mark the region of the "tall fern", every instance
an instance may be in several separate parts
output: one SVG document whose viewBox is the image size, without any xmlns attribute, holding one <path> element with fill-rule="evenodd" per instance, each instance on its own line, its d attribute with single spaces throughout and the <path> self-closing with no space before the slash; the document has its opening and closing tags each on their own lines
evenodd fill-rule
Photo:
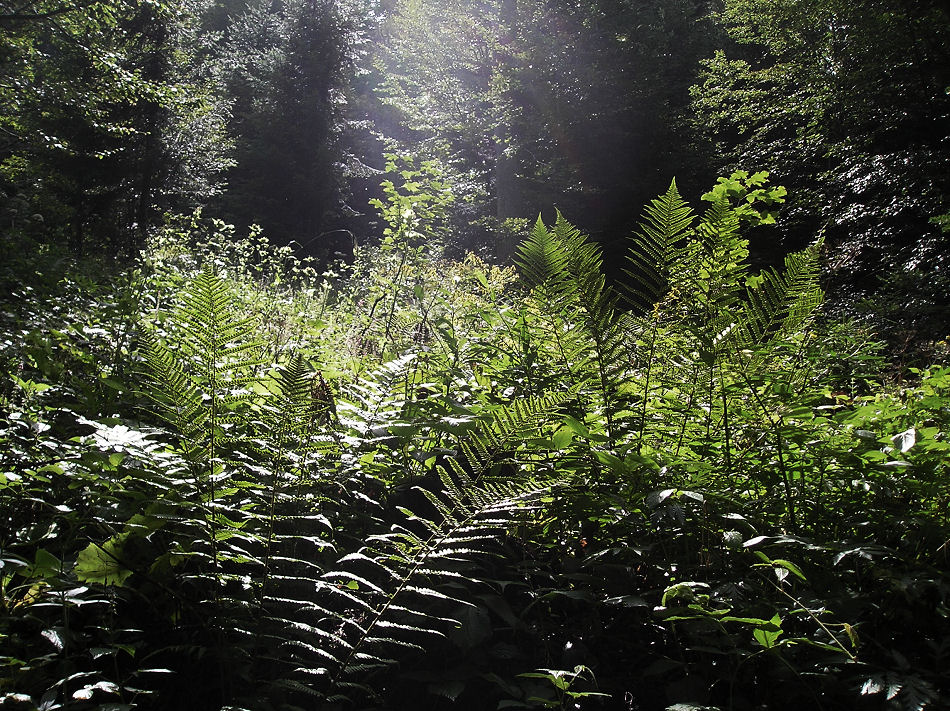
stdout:
<svg viewBox="0 0 950 711">
<path fill-rule="evenodd" d="M 635 313 L 644 314 L 652 310 L 663 297 L 669 287 L 670 271 L 674 263 L 681 240 L 688 234 L 694 218 L 692 210 L 680 195 L 674 179 L 664 194 L 653 200 L 645 207 L 642 221 L 633 236 L 627 256 L 629 266 L 624 270 L 630 279 L 625 286 L 625 296 Z"/>
<path fill-rule="evenodd" d="M 313 530 L 312 522 L 324 520 L 309 507 L 294 506 L 294 501 L 304 489 L 308 489 L 331 465 L 327 455 L 338 461 L 340 452 L 340 437 L 331 429 L 336 422 L 335 401 L 332 392 L 320 373 L 315 371 L 301 355 L 295 354 L 286 365 L 279 368 L 270 383 L 273 393 L 261 406 L 264 414 L 260 422 L 260 432 L 254 441 L 254 449 L 260 461 L 267 462 L 271 481 L 267 504 L 261 516 L 266 528 L 264 544 L 261 596 L 266 596 L 273 560 L 289 547 L 299 548 L 297 534 L 306 535 Z M 282 532 L 281 527 L 291 529 Z"/>
<path fill-rule="evenodd" d="M 255 319 L 238 317 L 227 282 L 215 275 L 212 266 L 206 266 L 181 296 L 180 305 L 168 323 L 170 329 L 161 335 L 151 330 L 145 336 L 146 392 L 155 404 L 157 412 L 176 432 L 200 497 L 199 510 L 207 527 L 212 563 L 216 571 L 219 566 L 219 529 L 229 518 L 218 497 L 219 489 L 226 485 L 231 475 L 229 468 L 235 448 L 244 438 L 242 405 L 254 395 L 249 386 L 258 381 L 262 346 L 255 336 Z"/>
<path fill-rule="evenodd" d="M 181 528 L 178 554 L 200 565 L 184 572 L 200 582 L 208 577 L 199 566 L 206 560 L 213 565 L 211 606 L 206 599 L 199 603 L 214 635 L 206 644 L 214 646 L 220 663 L 247 665 L 252 658 L 264 656 L 281 668 L 279 649 L 291 639 L 298 608 L 307 605 L 321 573 L 324 551 L 332 547 L 332 525 L 319 509 L 340 465 L 341 438 L 336 432 L 335 398 L 329 387 L 302 357 L 296 356 L 270 373 L 264 372 L 253 320 L 240 316 L 240 302 L 232 295 L 228 283 L 206 267 L 183 292 L 179 308 L 145 336 L 146 389 L 158 412 L 176 434 L 198 497 L 190 501 L 187 489 L 170 506 Z M 280 698 L 284 692 L 273 681 L 279 674 L 265 665 L 263 669 L 221 670 L 220 677 L 231 685 L 221 690 L 225 701 L 251 693 L 240 687 L 252 686 L 259 699 L 249 705 L 257 707 L 261 698 Z M 188 518 L 198 518 L 206 527 L 203 539 L 189 538 Z"/>
<path fill-rule="evenodd" d="M 689 233 L 694 217 L 692 210 L 680 195 L 674 179 L 665 193 L 652 201 L 645 207 L 643 219 L 634 235 L 627 256 L 629 266 L 624 270 L 629 279 L 625 286 L 624 295 L 634 316 L 639 316 L 642 328 L 643 348 L 642 366 L 644 373 L 636 448 L 641 449 L 647 426 L 647 414 L 654 386 L 658 337 L 661 326 L 661 314 L 657 307 L 669 288 L 671 271 L 682 248 L 680 243 Z"/>
<path fill-rule="evenodd" d="M 792 478 L 786 462 L 785 410 L 780 393 L 800 387 L 807 382 L 806 360 L 789 361 L 779 357 L 782 347 L 796 339 L 822 302 L 823 293 L 819 285 L 819 259 L 821 239 L 804 250 L 787 256 L 784 271 L 767 270 L 750 281 L 737 326 L 730 339 L 733 349 L 733 370 L 746 386 L 763 422 L 768 425 L 774 438 L 779 471 L 782 481 L 787 519 L 790 526 L 797 526 L 796 507 L 792 492 Z M 760 386 L 767 381 L 771 385 L 767 389 Z"/>
<path fill-rule="evenodd" d="M 783 341 L 798 332 L 821 302 L 821 291 L 818 285 L 818 245 L 787 258 L 784 272 L 772 269 L 750 277 L 748 240 L 740 234 L 740 209 L 732 206 L 723 195 L 714 200 L 695 227 L 691 212 L 672 184 L 665 195 L 651 202 L 645 212 L 643 224 L 634 236 L 627 273 L 633 280 L 626 290 L 626 299 L 638 317 L 641 373 L 643 388 L 637 444 L 640 448 L 647 436 L 648 412 L 655 412 L 658 423 L 680 422 L 676 441 L 683 444 L 691 427 L 703 427 L 695 436 L 707 443 L 705 453 L 709 455 L 709 436 L 716 428 L 723 433 L 722 452 L 727 473 L 732 470 L 734 430 L 732 398 L 745 396 L 760 400 L 755 382 L 778 361 Z M 673 400 L 662 394 L 674 392 L 680 396 Z M 705 412 L 701 422 L 696 420 L 696 412 Z"/>
<path fill-rule="evenodd" d="M 516 403 L 495 413 L 457 446 L 461 455 L 437 467 L 439 487 L 418 489 L 436 514 L 426 517 L 404 508 L 401 518 L 389 530 L 369 536 L 361 549 L 342 556 L 333 568 L 321 576 L 313 602 L 299 608 L 286 649 L 295 667 L 284 683 L 318 691 L 331 702 L 354 701 L 374 693 L 371 675 L 394 664 L 401 655 L 421 651 L 427 638 L 443 635 L 446 628 L 457 624 L 451 616 L 454 609 L 468 605 L 460 593 L 443 586 L 446 581 L 458 584 L 470 577 L 478 559 L 490 554 L 515 517 L 528 510 L 535 499 L 557 483 L 550 476 L 536 477 L 523 464 L 516 478 L 492 476 L 496 464 L 516 462 L 524 440 L 553 415 L 566 396 L 551 396 Z"/>
<path fill-rule="evenodd" d="M 617 388 L 626 364 L 625 336 L 627 332 L 625 316 L 618 310 L 618 299 L 606 282 L 602 267 L 603 257 L 599 247 L 559 214 L 550 231 L 539 219 L 529 238 L 519 247 L 516 262 L 528 287 L 532 290 L 538 309 L 548 321 L 550 331 L 562 360 L 575 384 L 582 385 L 587 381 L 592 381 L 601 401 L 608 431 L 612 434 L 614 418 L 618 408 Z"/>
</svg>

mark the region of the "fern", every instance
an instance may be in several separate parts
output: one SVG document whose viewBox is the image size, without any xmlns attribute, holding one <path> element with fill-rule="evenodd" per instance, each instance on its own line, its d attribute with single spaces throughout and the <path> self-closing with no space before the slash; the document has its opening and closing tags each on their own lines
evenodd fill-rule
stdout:
<svg viewBox="0 0 950 711">
<path fill-rule="evenodd" d="M 236 317 L 233 300 L 226 282 L 215 275 L 211 267 L 207 265 L 181 296 L 181 303 L 170 322 L 172 330 L 165 338 L 175 343 L 174 351 L 152 332 L 145 335 L 146 392 L 157 406 L 157 413 L 171 425 L 179 436 L 197 488 L 201 493 L 201 509 L 208 531 L 208 539 L 215 571 L 219 568 L 219 527 L 230 525 L 229 512 L 218 500 L 218 489 L 226 484 L 229 459 L 241 437 L 241 404 L 253 395 L 248 386 L 260 379 L 255 370 L 261 365 L 261 344 L 254 337 L 254 319 Z"/>
<path fill-rule="evenodd" d="M 669 288 L 670 274 L 680 250 L 679 243 L 688 233 L 694 217 L 691 209 L 680 196 L 674 179 L 665 194 L 651 201 L 645 208 L 642 222 L 635 233 L 627 257 L 630 266 L 624 271 L 630 279 L 625 289 L 625 297 L 633 312 L 648 320 L 643 331 L 645 351 L 642 359 L 644 371 L 637 443 L 639 452 L 647 427 L 647 414 L 654 387 L 654 369 L 658 366 L 657 346 L 661 323 L 660 312 L 655 309 Z"/>
<path fill-rule="evenodd" d="M 339 441 L 337 437 L 323 434 L 323 430 L 336 420 L 335 405 L 332 392 L 320 373 L 315 373 L 303 357 L 297 354 L 284 366 L 278 369 L 272 383 L 275 395 L 263 406 L 264 415 L 261 425 L 262 437 L 253 448 L 262 461 L 269 462 L 271 485 L 267 507 L 264 517 L 267 529 L 263 565 L 263 582 L 260 595 L 265 596 L 272 562 L 288 541 L 297 541 L 293 533 L 281 536 L 277 528 L 280 523 L 290 521 L 299 527 L 305 518 L 298 515 L 289 516 L 280 503 L 292 499 L 287 490 L 292 486 L 298 488 L 310 477 L 311 459 L 316 454 L 339 456 Z"/>
<path fill-rule="evenodd" d="M 410 397 L 410 388 L 413 380 L 412 373 L 416 365 L 417 356 L 413 353 L 406 353 L 400 357 L 383 364 L 367 376 L 348 386 L 345 390 L 344 397 L 339 404 L 340 422 L 346 427 L 358 433 L 364 438 L 377 438 L 387 436 L 385 424 L 397 419 Z"/>
<path fill-rule="evenodd" d="M 678 243 L 687 235 L 694 219 L 692 210 L 679 194 L 674 179 L 664 195 L 653 200 L 645 207 L 643 219 L 634 235 L 627 257 L 630 266 L 624 270 L 631 279 L 625 289 L 625 296 L 635 313 L 646 314 L 661 300 L 669 285 L 669 274 L 676 255 Z"/>
<path fill-rule="evenodd" d="M 641 335 L 642 403 L 639 414 L 638 449 L 645 442 L 648 426 L 661 426 L 676 437 L 678 456 L 685 442 L 694 438 L 706 443 L 698 454 L 705 457 L 720 447 L 727 476 L 734 470 L 733 451 L 738 423 L 734 421 L 735 399 L 752 397 L 767 422 L 772 422 L 771 406 L 763 402 L 757 383 L 768 370 L 774 380 L 785 341 L 799 330 L 821 302 L 821 292 L 817 285 L 819 245 L 787 258 L 785 271 L 769 270 L 760 275 L 748 276 L 748 241 L 739 233 L 741 208 L 731 206 L 724 195 L 716 196 L 694 229 L 691 225 L 692 215 L 672 185 L 665 195 L 652 202 L 634 239 L 628 274 L 638 280 L 628 291 L 627 301 L 640 316 Z M 723 433 L 722 442 L 715 446 L 709 438 L 715 428 Z M 670 432 L 668 423 L 679 421 L 678 433 Z M 680 397 L 671 401 L 664 393 L 677 392 Z M 649 412 L 656 414 L 648 423 Z"/>
<path fill-rule="evenodd" d="M 525 284 L 529 289 L 550 289 L 551 293 L 558 293 L 568 261 L 566 246 L 560 237 L 547 229 L 539 216 L 528 239 L 518 246 L 516 262 Z"/>
<path fill-rule="evenodd" d="M 525 285 L 533 292 L 536 309 L 532 314 L 524 312 L 513 326 L 525 353 L 532 353 L 529 325 L 535 313 L 554 342 L 561 366 L 572 383 L 579 384 L 585 376 L 583 366 L 587 353 L 587 343 L 579 339 L 577 330 L 565 322 L 567 314 L 571 311 L 574 291 L 567 276 L 568 255 L 565 243 L 553 232 L 548 230 L 539 217 L 529 237 L 518 248 L 515 260 Z"/>
<path fill-rule="evenodd" d="M 427 638 L 443 635 L 447 626 L 455 625 L 451 610 L 468 605 L 459 592 L 447 592 L 441 582 L 466 580 L 478 558 L 488 555 L 515 517 L 530 509 L 531 502 L 558 482 L 547 477 L 536 478 L 526 472 L 513 480 L 492 476 L 496 464 L 510 461 L 526 436 L 551 417 L 566 396 L 550 396 L 516 404 L 496 412 L 459 446 L 460 455 L 437 467 L 439 489 L 420 489 L 437 514 L 426 518 L 407 510 L 388 531 L 369 536 L 360 550 L 342 556 L 332 570 L 321 575 L 315 602 L 298 610 L 299 618 L 293 629 L 306 634 L 285 645 L 295 669 L 288 681 L 315 686 L 331 701 L 374 693 L 369 678 L 377 671 L 389 667 L 403 654 L 421 651 Z"/>
<path fill-rule="evenodd" d="M 528 240 L 520 246 L 516 261 L 528 286 L 532 289 L 539 309 L 550 321 L 550 332 L 556 340 L 558 350 L 575 384 L 581 386 L 587 380 L 593 381 L 600 397 L 607 424 L 608 433 L 612 434 L 614 417 L 617 409 L 616 393 L 626 362 L 625 335 L 627 331 L 626 318 L 618 311 L 616 294 L 606 284 L 602 268 L 601 249 L 559 214 L 552 229 L 548 230 L 539 219 Z"/>
<path fill-rule="evenodd" d="M 740 236 L 738 215 L 723 198 L 712 203 L 697 226 L 694 238 L 689 241 L 682 253 L 678 255 L 673 277 L 679 296 L 679 302 L 687 325 L 709 357 L 714 359 L 722 339 L 734 326 L 732 310 L 739 300 L 747 271 L 748 241 Z"/>
<path fill-rule="evenodd" d="M 798 331 L 821 304 L 824 295 L 818 284 L 821 240 L 802 251 L 786 256 L 784 274 L 772 269 L 762 273 L 747 290 L 744 311 L 741 318 L 740 328 L 743 346 L 764 346 L 782 337 L 786 337 Z"/>
<path fill-rule="evenodd" d="M 296 607 L 305 605 L 322 572 L 322 552 L 331 547 L 329 522 L 313 505 L 327 498 L 319 489 L 325 473 L 339 456 L 339 440 L 325 431 L 336 421 L 333 395 L 324 380 L 298 355 L 269 376 L 261 372 L 260 346 L 255 339 L 254 321 L 238 316 L 239 303 L 231 294 L 227 283 L 207 268 L 184 291 L 179 308 L 166 319 L 164 335 L 146 334 L 147 390 L 159 414 L 177 434 L 183 458 L 200 498 L 189 501 L 187 488 L 149 513 L 176 522 L 176 554 L 193 562 L 188 573 L 197 581 L 206 580 L 203 563 L 212 565 L 212 608 L 204 613 L 210 620 L 208 643 L 229 650 L 220 662 L 274 654 L 289 638 L 286 630 L 295 623 Z M 246 673 L 260 687 L 268 686 L 268 671 Z M 186 521 L 190 516 L 204 522 L 204 536 L 191 530 Z"/>
</svg>

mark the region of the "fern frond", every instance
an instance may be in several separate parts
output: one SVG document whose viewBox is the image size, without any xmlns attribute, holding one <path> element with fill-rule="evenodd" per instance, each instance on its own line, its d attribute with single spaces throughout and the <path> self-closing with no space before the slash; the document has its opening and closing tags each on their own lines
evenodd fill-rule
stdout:
<svg viewBox="0 0 950 711">
<path fill-rule="evenodd" d="M 564 273 L 568 260 L 568 256 L 563 241 L 548 230 L 539 216 L 529 237 L 519 246 L 514 260 L 527 287 L 531 289 L 552 283 Z"/>
<path fill-rule="evenodd" d="M 633 237 L 627 260 L 630 266 L 623 271 L 632 279 L 625 288 L 625 297 L 635 313 L 645 313 L 661 300 L 668 287 L 670 269 L 676 254 L 675 246 L 687 235 L 694 219 L 693 211 L 680 195 L 673 179 L 665 194 L 651 201 L 645 208 L 643 218 Z"/>
<path fill-rule="evenodd" d="M 376 429 L 397 419 L 409 397 L 410 369 L 418 357 L 413 353 L 408 353 L 382 365 L 367 377 L 347 387 L 338 405 L 341 423 L 364 438 L 373 437 Z"/>
<path fill-rule="evenodd" d="M 820 275 L 819 254 L 821 245 L 820 240 L 802 251 L 785 256 L 785 271 L 781 273 L 773 269 L 762 273 L 756 283 L 748 288 L 744 312 L 741 324 L 744 348 L 763 345 L 779 336 L 794 333 L 813 314 L 823 300 L 823 292 L 817 283 Z"/>
<path fill-rule="evenodd" d="M 513 444 L 529 436 L 544 422 L 548 420 L 573 393 L 558 393 L 511 402 L 507 407 L 498 409 L 492 412 L 488 421 L 479 422 L 477 430 L 467 439 L 459 443 L 459 449 L 469 470 L 457 469 L 453 473 L 468 479 L 470 470 L 472 481 L 489 472 L 492 466 L 503 461 L 503 455 L 511 449 Z M 454 467 L 458 464 L 457 460 L 451 458 L 446 460 Z"/>
<path fill-rule="evenodd" d="M 555 412 L 568 395 L 552 395 L 512 404 L 491 414 L 465 435 L 468 441 L 458 446 L 459 457 L 446 459 L 448 465 L 437 467 L 441 489 L 429 492 L 435 518 L 421 517 L 405 509 L 404 524 L 394 524 L 389 531 L 369 536 L 361 549 L 341 556 L 333 568 L 320 575 L 316 588 L 322 611 L 333 611 L 319 622 L 305 622 L 292 628 L 301 632 L 315 625 L 325 632 L 303 641 L 321 649 L 320 660 L 334 659 L 330 695 L 341 695 L 366 686 L 361 680 L 373 671 L 391 664 L 398 650 L 422 650 L 425 637 L 444 635 L 444 629 L 457 623 L 447 612 L 471 604 L 463 593 L 442 587 L 446 580 L 461 582 L 477 559 L 490 553 L 499 536 L 517 515 L 528 510 L 527 504 L 549 489 L 553 482 L 526 477 L 504 481 L 486 478 L 499 462 L 514 460 L 511 454 Z M 320 667 L 299 658 L 298 668 Z M 295 651 L 303 654 L 308 650 L 296 644 Z M 334 640 L 334 634 L 347 642 L 345 646 Z"/>
<path fill-rule="evenodd" d="M 600 397 L 610 430 L 616 408 L 615 397 L 625 365 L 626 318 L 619 312 L 617 296 L 607 285 L 603 270 L 601 249 L 559 214 L 550 230 L 540 220 L 536 225 L 529 240 L 522 246 L 520 263 L 526 283 L 531 287 L 537 309 L 547 323 L 547 334 L 554 337 L 555 349 L 574 386 L 583 387 L 593 384 Z"/>
<path fill-rule="evenodd" d="M 204 433 L 208 413 L 198 386 L 179 360 L 150 333 L 143 335 L 147 393 L 157 409 L 157 414 L 173 428 L 180 433 L 186 442 L 197 444 Z"/>
<path fill-rule="evenodd" d="M 171 315 L 169 340 L 174 342 L 174 349 L 163 342 L 152 332 L 145 335 L 146 350 L 145 355 L 147 394 L 157 406 L 158 412 L 185 440 L 193 443 L 202 440 L 213 447 L 223 435 L 216 428 L 220 425 L 234 422 L 234 414 L 226 409 L 252 396 L 245 387 L 259 380 L 252 371 L 261 364 L 260 354 L 262 346 L 254 334 L 255 319 L 239 317 L 227 283 L 206 267 L 182 294 L 180 307 Z"/>
</svg>

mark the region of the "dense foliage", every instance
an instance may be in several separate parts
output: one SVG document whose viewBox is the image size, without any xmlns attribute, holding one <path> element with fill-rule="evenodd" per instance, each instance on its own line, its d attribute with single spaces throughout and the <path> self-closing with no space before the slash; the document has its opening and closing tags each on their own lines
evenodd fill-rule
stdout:
<svg viewBox="0 0 950 711">
<path fill-rule="evenodd" d="M 517 270 L 446 259 L 423 238 L 444 206 L 431 194 L 415 208 L 416 181 L 389 185 L 382 208 L 389 230 L 380 246 L 363 248 L 345 275 L 319 274 L 289 252 L 197 215 L 156 233 L 134 268 L 97 278 L 88 265 L 44 249 L 4 264 L 2 427 L 0 569 L 0 704 L 14 709 L 302 708 L 937 709 L 947 702 L 948 600 L 950 368 L 917 369 L 901 387 L 882 385 L 883 361 L 861 328 L 821 318 L 820 241 L 786 257 L 783 268 L 752 272 L 745 230 L 767 220 L 785 195 L 760 173 L 723 179 L 705 197 L 707 208 L 696 216 L 673 185 L 648 205 L 628 247 L 629 289 L 617 290 L 604 279 L 601 249 L 560 215 L 551 225 L 538 221 L 517 252 Z"/>
<path fill-rule="evenodd" d="M 29 710 L 530 708 L 654 710 L 853 709 L 937 710 L 950 704 L 950 408 L 947 166 L 950 21 L 945 3 L 824 0 L 186 0 L 0 0 L 0 708 Z"/>
<path fill-rule="evenodd" d="M 893 342 L 945 331 L 947 244 L 933 218 L 946 212 L 947 174 L 948 149 L 950 16 L 944 2 L 897 3 L 878 1 L 796 0 L 779 4 L 760 0 L 725 0 L 719 19 L 730 40 L 706 59 L 692 92 L 696 128 L 721 165 L 732 168 L 759 166 L 777 174 L 793 193 L 783 234 L 785 244 L 801 244 L 822 227 L 834 251 L 829 263 L 836 302 L 852 312 L 860 295 L 872 299 L 863 308 L 875 312 Z"/>
<path fill-rule="evenodd" d="M 656 0 L 645 2 L 582 2 L 495 0 L 478 4 L 446 0 L 426 0 L 422 2 L 396 2 L 382 26 L 382 43 L 375 53 L 376 100 L 383 105 L 371 114 L 396 147 L 439 160 L 468 205 L 456 227 L 457 239 L 507 258 L 519 239 L 519 223 L 554 205 L 567 212 L 589 215 L 590 228 L 608 239 L 631 226 L 630 201 L 643 202 L 678 169 L 680 176 L 701 173 L 681 124 L 700 57 L 713 50 L 708 38 L 712 28 L 700 2 Z"/>
<path fill-rule="evenodd" d="M 138 243 L 163 209 L 179 208 L 214 193 L 216 172 L 227 162 L 222 108 L 216 104 L 200 68 L 202 46 L 195 40 L 196 18 L 190 7 L 108 0 L 81 3 L 38 1 L 0 3 L 0 202 L 11 227 L 68 239 L 75 250 L 82 250 L 91 236 L 94 243 L 122 247 Z"/>
<path fill-rule="evenodd" d="M 106 246 L 133 253 L 168 216 L 199 208 L 241 229 L 257 223 L 275 244 L 297 243 L 324 263 L 382 235 L 385 225 L 368 209 L 392 152 L 427 162 L 453 186 L 448 253 L 461 257 L 470 249 L 491 261 L 508 262 L 539 212 L 553 220 L 553 208 L 584 217 L 590 235 L 606 250 L 609 278 L 619 278 L 625 236 L 636 224 L 635 206 L 675 176 L 694 195 L 718 175 L 756 168 L 772 171 L 792 191 L 784 222 L 767 240 L 753 240 L 753 263 L 778 266 L 785 251 L 801 249 L 822 229 L 833 255 L 824 265 L 830 301 L 839 314 L 862 318 L 911 361 L 947 334 L 946 232 L 949 19 L 944 2 L 703 0 L 482 0 L 190 0 L 183 2 L 0 0 L 0 211 L 11 230 L 69 242 L 75 252 Z"/>
</svg>

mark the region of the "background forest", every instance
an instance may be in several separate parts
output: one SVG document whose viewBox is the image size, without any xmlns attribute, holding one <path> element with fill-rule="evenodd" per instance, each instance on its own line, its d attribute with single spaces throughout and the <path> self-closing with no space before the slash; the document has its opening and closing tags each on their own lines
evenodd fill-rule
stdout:
<svg viewBox="0 0 950 711">
<path fill-rule="evenodd" d="M 939 0 L 592 0 L 273 0 L 0 0 L 0 707 L 14 709 L 606 709 L 679 711 L 777 709 L 942 709 L 950 702 L 950 322 L 947 182 L 950 147 L 950 15 Z"/>
</svg>

